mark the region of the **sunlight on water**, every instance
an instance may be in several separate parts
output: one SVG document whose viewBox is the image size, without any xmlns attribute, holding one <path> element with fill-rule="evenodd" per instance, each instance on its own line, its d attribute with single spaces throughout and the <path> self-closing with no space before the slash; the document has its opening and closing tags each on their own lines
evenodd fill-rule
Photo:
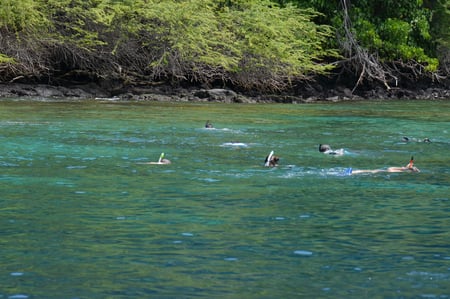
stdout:
<svg viewBox="0 0 450 299">
<path fill-rule="evenodd" d="M 450 165 L 450 102 L 382 101 L 303 105 L 260 105 L 192 103 L 148 103 L 36 101 L 12 99 L 0 101 L 0 151 L 1 271 L 0 298 L 273 298 L 450 298 L 449 203 Z M 384 169 L 407 164 L 412 155 L 421 173 L 375 173 L 348 176 L 347 169 Z M 335 149 L 344 148 L 344 156 L 324 155 L 317 150 L 320 143 L 328 143 Z M 282 158 L 277 168 L 263 168 L 265 156 L 272 150 Z M 172 163 L 168 165 L 153 165 L 163 152 Z M 214 129 L 204 128 L 205 120 L 211 120 Z M 430 137 L 431 143 L 421 142 Z"/>
</svg>

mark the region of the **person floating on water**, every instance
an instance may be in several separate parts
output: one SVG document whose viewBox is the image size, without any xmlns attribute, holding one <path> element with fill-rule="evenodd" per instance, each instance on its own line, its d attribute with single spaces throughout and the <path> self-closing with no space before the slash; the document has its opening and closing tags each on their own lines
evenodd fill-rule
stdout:
<svg viewBox="0 0 450 299">
<path fill-rule="evenodd" d="M 213 126 L 211 122 L 209 121 L 211 120 L 207 120 L 206 125 L 205 123 L 205 128 L 213 128 Z"/>
<path fill-rule="evenodd" d="M 354 174 L 369 173 L 374 173 L 387 172 L 391 173 L 402 172 L 421 172 L 418 168 L 414 166 L 414 159 L 412 156 L 409 162 L 406 166 L 400 167 L 389 167 L 386 169 L 363 170 L 352 170 L 352 168 L 350 168 L 346 169 L 345 174 L 350 175 Z"/>
<path fill-rule="evenodd" d="M 149 162 L 144 164 L 157 164 L 161 165 L 166 164 L 171 164 L 171 161 L 167 159 L 164 158 L 165 154 L 163 153 L 165 152 L 161 153 L 159 160 L 156 162 Z"/>
<path fill-rule="evenodd" d="M 416 141 L 418 142 L 431 143 L 431 140 L 428 138 L 424 138 L 423 140 L 419 140 L 411 138 L 404 136 L 402 138 L 403 143 L 404 142 Z"/>
<path fill-rule="evenodd" d="M 319 152 L 326 154 L 333 155 L 335 155 L 340 156 L 344 154 L 344 150 L 343 148 L 336 150 L 332 150 L 330 146 L 331 145 L 325 144 L 320 144 L 319 147 Z"/>
<path fill-rule="evenodd" d="M 279 157 L 274 155 L 274 151 L 271 151 L 269 155 L 267 157 L 266 155 L 264 166 L 267 167 L 274 167 L 278 166 L 278 162 L 280 158 Z"/>
<path fill-rule="evenodd" d="M 163 153 L 162 152 L 158 161 L 159 164 L 171 164 L 171 161 L 167 159 L 164 158 L 165 154 Z"/>
</svg>

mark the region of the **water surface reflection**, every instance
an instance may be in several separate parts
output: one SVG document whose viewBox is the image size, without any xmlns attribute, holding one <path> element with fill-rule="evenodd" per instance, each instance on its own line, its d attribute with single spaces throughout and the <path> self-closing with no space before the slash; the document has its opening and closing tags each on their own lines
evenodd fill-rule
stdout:
<svg viewBox="0 0 450 299">
<path fill-rule="evenodd" d="M 2 146 L 0 157 L 0 203 L 2 231 L 0 264 L 2 280 L 0 295 L 6 298 L 94 298 L 117 297 L 191 298 L 446 298 L 450 296 L 449 210 L 449 143 L 449 102 L 377 102 L 300 105 L 236 105 L 197 103 L 108 103 L 85 101 L 75 103 L 2 100 L 0 104 L 0 139 Z M 405 165 L 413 154 L 420 174 L 386 173 L 356 176 L 345 175 L 345 168 L 368 169 Z M 322 155 L 317 149 L 319 143 L 329 143 L 348 152 L 340 157 Z M 264 157 L 273 149 L 281 158 L 279 168 L 263 168 Z M 144 163 L 157 160 L 162 151 L 173 163 L 169 165 L 149 165 Z M 402 142 L 402 136 L 431 139 L 432 143 Z M 202 127 L 208 118 L 215 124 L 213 130 Z"/>
</svg>

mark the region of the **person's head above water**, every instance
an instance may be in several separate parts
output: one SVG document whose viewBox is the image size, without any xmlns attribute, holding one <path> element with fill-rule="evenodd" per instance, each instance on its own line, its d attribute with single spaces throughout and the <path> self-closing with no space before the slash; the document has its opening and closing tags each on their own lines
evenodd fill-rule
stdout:
<svg viewBox="0 0 450 299">
<path fill-rule="evenodd" d="M 273 155 L 268 162 L 268 157 L 266 157 L 265 163 L 269 162 L 268 163 L 268 166 L 271 167 L 279 166 L 278 165 L 278 163 L 280 159 L 278 156 Z"/>
<path fill-rule="evenodd" d="M 211 122 L 209 121 L 211 120 L 207 120 L 206 125 L 205 123 L 205 128 L 213 128 L 213 126 Z"/>
<path fill-rule="evenodd" d="M 427 137 L 423 139 L 411 138 L 409 138 L 405 136 L 403 136 L 402 139 L 403 142 L 408 142 L 412 141 L 415 142 L 419 142 L 430 143 L 431 142 L 430 138 Z"/>
<path fill-rule="evenodd" d="M 275 156 L 273 151 L 271 151 L 271 153 L 267 156 L 266 156 L 265 160 L 265 164 L 263 164 L 267 167 L 273 167 L 278 166 L 278 161 L 281 159 L 277 156 Z"/>
<path fill-rule="evenodd" d="M 344 155 L 345 151 L 343 148 L 335 150 L 332 150 L 330 145 L 326 144 L 320 144 L 319 147 L 319 152 L 323 153 L 324 154 L 332 155 L 336 156 L 340 156 Z"/>
<path fill-rule="evenodd" d="M 320 144 L 319 147 L 319 152 L 323 152 L 321 153 L 326 152 L 331 150 L 331 149 L 330 145 L 326 144 Z"/>
<path fill-rule="evenodd" d="M 414 158 L 412 155 L 411 158 L 409 162 L 406 166 L 402 167 L 390 167 L 386 170 L 389 172 L 420 172 L 420 170 L 416 167 L 414 165 Z"/>
<path fill-rule="evenodd" d="M 416 167 L 414 165 L 414 158 L 412 155 L 411 158 L 409 162 L 406 166 L 400 167 L 391 167 L 387 168 L 387 172 L 420 172 L 420 170 Z"/>
<path fill-rule="evenodd" d="M 161 154 L 158 161 L 159 164 L 171 164 L 171 161 L 169 160 L 164 158 L 165 156 L 164 152 L 162 153 Z"/>
<path fill-rule="evenodd" d="M 164 164 L 171 164 L 171 161 L 167 159 L 160 159 L 162 160 L 157 163 Z"/>
</svg>

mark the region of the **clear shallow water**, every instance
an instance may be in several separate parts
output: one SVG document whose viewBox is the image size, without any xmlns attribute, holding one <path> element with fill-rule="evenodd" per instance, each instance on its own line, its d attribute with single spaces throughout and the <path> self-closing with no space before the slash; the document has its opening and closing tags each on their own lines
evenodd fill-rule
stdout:
<svg viewBox="0 0 450 299">
<path fill-rule="evenodd" d="M 242 105 L 191 103 L 168 103 L 54 102 L 3 99 L 0 103 L 0 211 L 1 215 L 0 298 L 450 298 L 450 168 L 450 101 L 424 102 L 382 102 L 299 105 Z M 406 165 L 412 155 L 422 172 L 417 174 L 399 173 L 343 176 L 345 168 L 371 169 Z M 334 148 L 345 148 L 347 154 L 341 157 L 326 156 L 317 151 L 318 143 L 329 143 Z M 261 166 L 270 150 L 281 156 L 280 166 L 271 170 Z M 172 161 L 171 165 L 146 165 L 141 163 L 158 160 L 161 151 Z M 428 137 L 433 143 L 401 142 L 403 135 L 418 140 Z M 202 128 L 208 118 L 217 129 Z"/>
</svg>

